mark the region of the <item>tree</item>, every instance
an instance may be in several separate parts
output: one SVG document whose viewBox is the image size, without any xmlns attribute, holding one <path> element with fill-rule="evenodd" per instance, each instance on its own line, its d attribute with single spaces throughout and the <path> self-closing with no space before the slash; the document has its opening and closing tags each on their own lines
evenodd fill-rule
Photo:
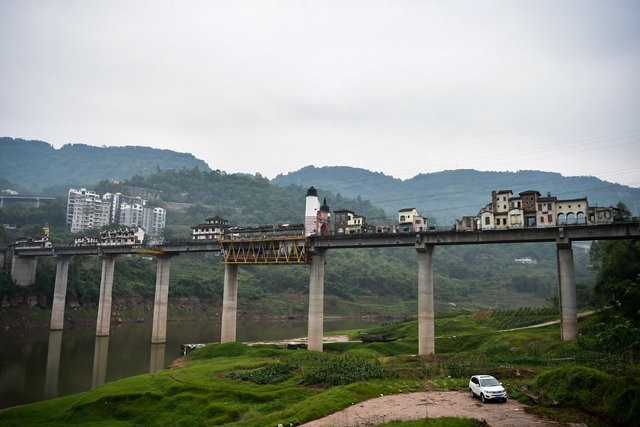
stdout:
<svg viewBox="0 0 640 427">
<path fill-rule="evenodd" d="M 595 290 L 597 298 L 601 304 L 611 305 L 623 316 L 630 319 L 636 324 L 640 326 L 640 240 L 623 240 L 619 241 L 598 242 L 594 243 L 591 253 L 591 263 L 597 274 Z"/>
</svg>

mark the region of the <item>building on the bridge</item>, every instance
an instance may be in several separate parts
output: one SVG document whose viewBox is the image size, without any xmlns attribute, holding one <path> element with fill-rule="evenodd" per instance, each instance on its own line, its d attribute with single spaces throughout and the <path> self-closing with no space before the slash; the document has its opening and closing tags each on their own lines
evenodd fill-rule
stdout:
<svg viewBox="0 0 640 427">
<path fill-rule="evenodd" d="M 113 229 L 100 230 L 99 246 L 119 246 L 140 244 L 143 242 L 145 234 L 144 230 L 140 227 L 125 227 L 127 226 Z"/>
<path fill-rule="evenodd" d="M 614 219 L 614 213 L 619 210 L 613 207 L 589 207 L 587 211 L 588 213 L 588 224 L 599 224 L 612 223 Z"/>
<path fill-rule="evenodd" d="M 587 220 L 588 203 L 586 197 L 584 198 L 559 201 L 557 203 L 557 221 L 558 225 L 563 225 L 586 224 Z"/>
<path fill-rule="evenodd" d="M 481 209 L 477 215 L 477 229 L 489 230 L 496 229 L 525 228 L 538 228 L 553 227 L 565 225 L 579 225 L 613 223 L 613 214 L 616 209 L 612 207 L 590 207 L 586 197 L 566 200 L 560 200 L 549 193 L 545 196 L 541 196 L 540 192 L 533 190 L 523 191 L 515 197 L 510 189 L 500 191 L 492 191 L 491 202 Z M 460 224 L 455 226 L 466 230 L 471 223 Z"/>
<path fill-rule="evenodd" d="M 346 209 L 342 209 L 338 210 L 334 210 L 334 234 L 349 234 L 365 232 L 367 228 L 365 216 L 355 214 L 354 212 Z"/>
<path fill-rule="evenodd" d="M 229 221 L 219 216 L 215 216 L 206 219 L 205 223 L 192 227 L 191 239 L 196 241 L 209 240 L 214 240 L 221 236 L 223 236 L 225 232 L 229 227 Z"/>
<path fill-rule="evenodd" d="M 398 222 L 399 232 L 407 232 L 428 231 L 428 219 L 424 217 L 419 214 L 416 208 L 406 208 L 398 210 Z"/>
<path fill-rule="evenodd" d="M 331 214 L 325 198 L 323 204 L 321 205 L 318 197 L 317 190 L 312 186 L 307 190 L 305 212 L 305 235 L 330 235 L 331 230 L 330 225 L 330 220 Z"/>
</svg>

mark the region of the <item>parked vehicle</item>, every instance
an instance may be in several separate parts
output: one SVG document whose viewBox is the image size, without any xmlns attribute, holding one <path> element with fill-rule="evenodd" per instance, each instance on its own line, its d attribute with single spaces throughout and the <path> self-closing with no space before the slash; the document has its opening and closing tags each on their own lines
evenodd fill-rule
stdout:
<svg viewBox="0 0 640 427">
<path fill-rule="evenodd" d="M 488 375 L 473 375 L 469 381 L 469 396 L 473 398 L 478 396 L 484 404 L 489 401 L 501 401 L 506 402 L 508 397 L 506 391 L 499 381 L 492 376 Z"/>
</svg>

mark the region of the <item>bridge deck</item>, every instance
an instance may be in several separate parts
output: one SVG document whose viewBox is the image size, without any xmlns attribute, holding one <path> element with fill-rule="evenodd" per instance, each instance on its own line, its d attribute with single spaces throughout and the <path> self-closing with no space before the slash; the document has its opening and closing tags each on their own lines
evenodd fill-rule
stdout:
<svg viewBox="0 0 640 427">
<path fill-rule="evenodd" d="M 438 230 L 413 233 L 397 233 L 359 234 L 303 237 L 283 236 L 279 238 L 218 241 L 214 240 L 203 242 L 196 241 L 170 242 L 148 248 L 146 252 L 158 255 L 175 255 L 192 252 L 215 252 L 223 254 L 222 263 L 257 264 L 295 264 L 306 263 L 308 252 L 319 249 L 362 248 L 437 245 L 458 245 L 510 243 L 545 242 L 569 243 L 573 241 L 584 241 L 640 238 L 640 221 L 610 224 L 540 228 L 474 231 L 444 231 Z M 14 248 L 14 253 L 19 256 L 75 256 L 112 254 L 110 255 L 141 253 L 140 246 L 55 246 L 50 248 Z"/>
</svg>

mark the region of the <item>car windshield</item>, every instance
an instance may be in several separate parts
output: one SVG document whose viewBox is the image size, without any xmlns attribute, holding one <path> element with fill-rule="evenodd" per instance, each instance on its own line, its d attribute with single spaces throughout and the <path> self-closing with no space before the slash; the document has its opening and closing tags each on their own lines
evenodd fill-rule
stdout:
<svg viewBox="0 0 640 427">
<path fill-rule="evenodd" d="M 481 386 L 486 387 L 498 386 L 500 385 L 498 381 L 494 378 L 483 378 L 485 379 L 480 379 L 480 382 Z"/>
</svg>

